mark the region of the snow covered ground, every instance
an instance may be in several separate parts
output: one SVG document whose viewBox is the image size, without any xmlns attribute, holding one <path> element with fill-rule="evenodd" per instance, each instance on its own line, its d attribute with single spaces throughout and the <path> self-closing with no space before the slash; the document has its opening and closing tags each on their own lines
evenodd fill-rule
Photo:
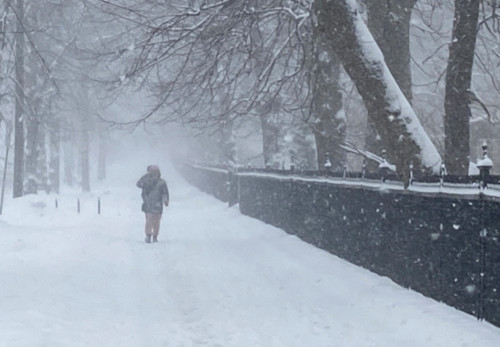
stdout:
<svg viewBox="0 0 500 347">
<path fill-rule="evenodd" d="M 91 195 L 65 189 L 58 198 L 59 209 L 55 209 L 55 196 L 42 194 L 14 200 L 7 198 L 0 224 L 0 346 L 239 346 L 350 346 L 495 346 L 500 346 L 500 329 L 449 307 L 397 286 L 392 282 L 317 249 L 278 229 L 241 215 L 237 208 L 230 208 L 190 186 L 165 162 L 159 162 L 171 190 L 171 204 L 163 218 L 159 244 L 143 243 L 143 215 L 140 211 L 140 192 L 134 184 L 147 165 L 138 160 L 134 164 L 114 165 L 108 182 L 97 186 Z M 76 213 L 76 198 L 81 198 L 81 214 Z M 102 214 L 97 214 L 97 197 L 102 200 Z"/>
</svg>

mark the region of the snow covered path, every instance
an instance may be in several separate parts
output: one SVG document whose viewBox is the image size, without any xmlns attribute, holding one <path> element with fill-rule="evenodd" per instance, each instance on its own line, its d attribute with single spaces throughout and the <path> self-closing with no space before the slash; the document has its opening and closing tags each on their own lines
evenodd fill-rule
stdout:
<svg viewBox="0 0 500 347">
<path fill-rule="evenodd" d="M 116 174 L 115 185 L 98 187 L 95 193 L 86 195 L 68 192 L 59 197 L 59 209 L 54 209 L 54 196 L 42 195 L 7 201 L 0 223 L 0 346 L 284 346 L 500 346 L 500 329 L 413 292 L 400 288 L 391 281 L 354 266 L 332 255 L 317 249 L 278 229 L 241 215 L 236 208 L 229 209 L 223 204 L 189 186 L 173 170 L 165 170 L 173 202 L 163 218 L 159 244 L 144 244 L 143 239 L 143 216 L 140 210 L 140 192 L 134 185 L 143 167 L 139 171 Z M 94 207 L 98 195 L 102 201 L 102 214 L 98 216 Z M 82 213 L 75 213 L 76 196 L 82 199 Z"/>
</svg>

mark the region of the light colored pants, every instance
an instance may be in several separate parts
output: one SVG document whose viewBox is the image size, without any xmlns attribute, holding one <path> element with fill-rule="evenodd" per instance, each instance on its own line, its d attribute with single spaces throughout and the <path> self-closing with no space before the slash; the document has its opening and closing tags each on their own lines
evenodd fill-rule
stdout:
<svg viewBox="0 0 500 347">
<path fill-rule="evenodd" d="M 160 222 L 162 214 L 149 213 L 145 213 L 146 222 L 145 229 L 145 234 L 148 235 L 158 236 L 159 232 Z"/>
</svg>

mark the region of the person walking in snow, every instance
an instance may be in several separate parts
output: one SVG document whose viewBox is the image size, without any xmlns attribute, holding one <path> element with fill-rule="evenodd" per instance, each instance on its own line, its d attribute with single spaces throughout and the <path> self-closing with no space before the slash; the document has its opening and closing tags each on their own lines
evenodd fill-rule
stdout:
<svg viewBox="0 0 500 347">
<path fill-rule="evenodd" d="M 149 165 L 147 168 L 147 173 L 140 178 L 136 185 L 143 190 L 141 194 L 143 201 L 142 210 L 145 214 L 146 221 L 145 228 L 145 232 L 146 236 L 145 240 L 147 243 L 158 242 L 158 237 L 161 217 L 163 210 L 163 205 L 168 206 L 169 204 L 169 193 L 166 181 L 162 179 L 159 167 L 156 165 Z"/>
</svg>

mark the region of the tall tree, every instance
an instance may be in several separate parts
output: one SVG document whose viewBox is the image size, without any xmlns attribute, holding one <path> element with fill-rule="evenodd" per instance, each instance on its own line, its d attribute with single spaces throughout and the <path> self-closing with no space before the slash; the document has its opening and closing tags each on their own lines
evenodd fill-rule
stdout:
<svg viewBox="0 0 500 347">
<path fill-rule="evenodd" d="M 437 172 L 441 159 L 436 149 L 425 132 L 409 103 L 395 81 L 385 63 L 381 52 L 363 21 L 356 6 L 353 1 L 347 0 L 338 1 L 316 0 L 313 7 L 319 29 L 324 32 L 327 38 L 339 57 L 346 71 L 356 85 L 358 91 L 362 97 L 370 118 L 374 121 L 375 127 L 380 135 L 383 146 L 387 149 L 388 159 L 396 165 L 398 173 L 405 182 L 409 182 L 409 167 L 411 162 L 418 169 L 427 169 Z"/>
<path fill-rule="evenodd" d="M 444 121 L 445 137 L 445 165 L 449 174 L 462 175 L 467 175 L 470 161 L 470 151 L 469 140 L 470 136 L 469 123 L 471 116 L 470 104 L 471 100 L 470 93 L 472 73 L 477 33 L 480 0 L 456 0 L 452 38 L 449 48 L 449 56 L 446 74 L 445 101 L 445 117 Z"/>
<path fill-rule="evenodd" d="M 244 116 L 255 112 L 256 108 L 280 96 L 283 110 L 303 105 L 304 99 L 286 97 L 301 94 L 289 92 L 302 85 L 305 49 L 303 42 L 307 37 L 305 28 L 310 14 L 309 1 L 282 0 L 279 7 L 274 1 L 243 1 L 191 1 L 187 6 L 179 6 L 172 2 L 165 6 L 150 2 L 145 6 L 125 2 L 122 6 L 113 6 L 115 15 L 129 19 L 139 30 L 131 46 L 130 39 L 121 49 L 114 46 L 107 56 L 133 62 L 115 83 L 123 83 L 140 76 L 143 81 L 158 78 L 158 109 L 165 106 L 177 110 L 169 113 L 196 120 L 201 116 L 214 114 L 206 107 L 211 107 L 214 91 L 228 85 L 233 86 L 235 93 L 230 111 L 234 114 Z M 375 122 L 390 160 L 395 163 L 402 177 L 407 180 L 410 161 L 417 168 L 438 169 L 441 159 L 434 146 L 423 129 L 410 105 L 392 77 L 377 46 L 359 15 L 354 0 L 331 1 L 316 0 L 312 3 L 313 15 L 317 20 L 318 28 L 337 55 L 362 96 L 370 116 Z M 261 27 L 265 39 L 257 43 L 265 55 L 258 74 L 253 74 L 256 51 L 252 35 L 255 24 Z M 105 11 L 110 12 L 109 2 Z"/>
</svg>

